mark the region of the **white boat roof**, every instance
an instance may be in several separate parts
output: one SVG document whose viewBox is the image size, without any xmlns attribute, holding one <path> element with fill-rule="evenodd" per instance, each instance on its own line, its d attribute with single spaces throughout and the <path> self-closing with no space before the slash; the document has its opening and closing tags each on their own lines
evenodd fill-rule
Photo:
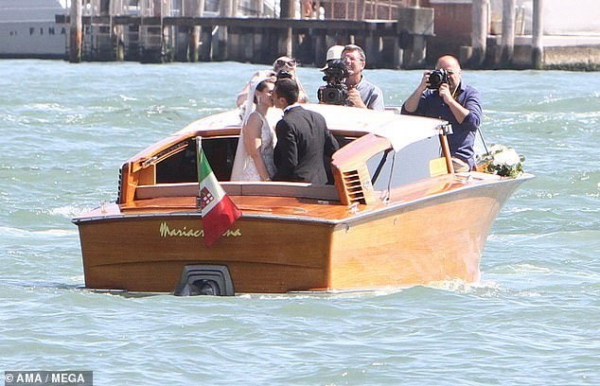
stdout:
<svg viewBox="0 0 600 386">
<path fill-rule="evenodd" d="M 429 118 L 405 115 L 401 115 L 392 110 L 378 111 L 349 107 L 320 104 L 306 105 L 306 108 L 320 113 L 325 116 L 329 129 L 334 130 L 353 131 L 358 133 L 365 132 L 372 133 L 381 137 L 387 138 L 396 152 L 408 145 L 440 134 L 441 128 L 445 121 Z"/>
<path fill-rule="evenodd" d="M 371 133 L 389 140 L 396 152 L 410 144 L 441 134 L 441 126 L 447 122 L 437 119 L 404 115 L 399 114 L 392 110 L 380 111 L 368 110 L 356 108 L 323 104 L 302 104 L 304 108 L 318 112 L 324 116 L 329 129 L 335 131 L 354 132 L 360 135 Z M 190 131 L 218 129 L 229 127 L 240 127 L 240 115 L 238 110 L 233 110 L 225 113 L 209 116 L 194 122 L 176 134 L 183 134 Z M 276 109 L 270 109 L 267 119 L 274 125 L 280 118 L 281 112 Z"/>
</svg>

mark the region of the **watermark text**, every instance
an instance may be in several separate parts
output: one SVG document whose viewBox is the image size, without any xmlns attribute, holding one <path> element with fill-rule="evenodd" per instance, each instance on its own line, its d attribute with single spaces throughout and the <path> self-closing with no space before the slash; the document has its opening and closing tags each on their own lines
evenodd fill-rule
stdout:
<svg viewBox="0 0 600 386">
<path fill-rule="evenodd" d="M 93 371 L 4 371 L 4 386 L 93 386 Z"/>
</svg>

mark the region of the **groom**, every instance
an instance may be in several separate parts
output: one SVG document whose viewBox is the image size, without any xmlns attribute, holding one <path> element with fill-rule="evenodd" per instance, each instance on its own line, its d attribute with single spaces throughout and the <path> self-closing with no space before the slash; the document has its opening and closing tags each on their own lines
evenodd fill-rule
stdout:
<svg viewBox="0 0 600 386">
<path fill-rule="evenodd" d="M 319 113 L 305 109 L 298 103 L 299 87 L 294 80 L 287 78 L 277 80 L 273 93 L 274 106 L 284 110 L 284 117 L 276 124 L 277 143 L 274 150 L 274 161 L 278 171 L 272 179 L 281 181 L 306 182 L 325 185 L 328 181 L 325 165 L 325 157 L 331 157 L 334 152 L 338 150 L 339 144 L 327 128 L 324 117 Z"/>
</svg>

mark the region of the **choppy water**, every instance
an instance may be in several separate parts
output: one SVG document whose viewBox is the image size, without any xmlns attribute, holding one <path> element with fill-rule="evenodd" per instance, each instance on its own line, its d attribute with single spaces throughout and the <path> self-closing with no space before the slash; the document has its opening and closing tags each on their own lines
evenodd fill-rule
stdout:
<svg viewBox="0 0 600 386">
<path fill-rule="evenodd" d="M 78 232 L 69 220 L 72 216 L 116 197 L 117 173 L 121 163 L 141 149 L 199 117 L 233 107 L 234 97 L 256 66 L 232 63 L 175 64 L 166 65 L 102 64 L 0 60 L 0 370 L 93 370 L 96 385 L 188 385 L 192 384 L 327 385 L 600 385 L 600 92 L 600 77 L 597 73 L 484 71 L 465 73 L 465 80 L 478 88 L 484 96 L 485 118 L 484 133 L 488 141 L 511 145 L 527 157 L 525 169 L 538 177 L 522 186 L 504 208 L 494 226 L 483 255 L 481 284 L 446 283 L 436 288 L 416 287 L 397 292 L 316 296 L 242 296 L 233 298 L 153 296 L 133 298 L 84 291 Z M 420 79 L 420 71 L 367 71 L 368 78 L 382 87 L 388 104 L 400 104 Z M 300 76 L 308 90 L 317 90 L 323 76 L 314 69 L 300 69 Z"/>
</svg>

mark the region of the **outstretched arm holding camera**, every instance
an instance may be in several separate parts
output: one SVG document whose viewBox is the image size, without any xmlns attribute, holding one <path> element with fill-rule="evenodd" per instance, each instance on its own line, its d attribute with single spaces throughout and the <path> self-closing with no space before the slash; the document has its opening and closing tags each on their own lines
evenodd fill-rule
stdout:
<svg viewBox="0 0 600 386">
<path fill-rule="evenodd" d="M 427 89 L 428 79 L 430 71 L 425 71 L 418 86 L 413 92 L 407 99 L 403 105 L 403 109 L 409 113 L 415 113 L 418 107 L 424 91 Z"/>
</svg>

